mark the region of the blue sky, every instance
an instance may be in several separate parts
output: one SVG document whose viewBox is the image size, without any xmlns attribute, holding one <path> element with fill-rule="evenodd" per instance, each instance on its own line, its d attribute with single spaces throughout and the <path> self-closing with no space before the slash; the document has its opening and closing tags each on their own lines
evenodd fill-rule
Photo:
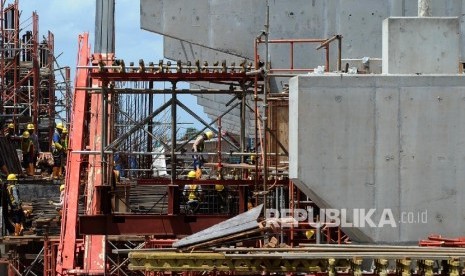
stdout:
<svg viewBox="0 0 465 276">
<path fill-rule="evenodd" d="M 33 11 L 37 11 L 39 18 L 39 28 L 40 36 L 46 35 L 49 29 L 55 36 L 55 54 L 58 58 L 59 66 L 71 66 L 73 74 L 76 66 L 77 48 L 78 34 L 88 32 L 90 36 L 90 42 L 93 48 L 94 40 L 95 8 L 95 0 L 20 0 L 21 21 L 24 22 L 31 17 Z M 139 59 L 143 58 L 146 62 L 151 61 L 157 61 L 163 58 L 163 40 L 162 36 L 140 29 L 140 8 L 139 1 L 133 0 L 116 0 L 116 13 L 115 17 L 116 37 L 116 58 L 124 59 L 128 65 L 130 61 L 134 61 L 136 65 Z M 201 108 L 196 103 L 196 97 L 187 95 L 180 97 L 182 102 L 189 106 L 198 114 L 202 114 L 202 117 L 208 121 Z M 200 128 L 202 124 L 195 122 L 188 115 L 180 114 L 182 121 L 190 121 L 194 122 L 196 127 Z M 158 85 L 163 88 L 163 83 Z M 71 78 L 74 80 L 74 73 Z M 32 27 L 27 27 L 27 29 L 32 29 Z"/>
</svg>

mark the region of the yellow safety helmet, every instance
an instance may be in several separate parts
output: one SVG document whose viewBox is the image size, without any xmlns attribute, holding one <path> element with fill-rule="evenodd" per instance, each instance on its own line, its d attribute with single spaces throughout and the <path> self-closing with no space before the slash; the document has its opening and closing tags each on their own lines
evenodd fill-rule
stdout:
<svg viewBox="0 0 465 276">
<path fill-rule="evenodd" d="M 211 131 L 209 131 L 205 133 L 208 140 L 212 138 L 213 136 L 213 132 Z"/>
<path fill-rule="evenodd" d="M 65 184 L 60 185 L 60 189 L 59 187 L 60 191 L 60 192 L 64 190 L 65 188 Z"/>
<path fill-rule="evenodd" d="M 27 130 L 34 130 L 35 128 L 33 124 L 31 123 L 30 122 L 27 126 Z"/>
<path fill-rule="evenodd" d="M 8 124 L 8 128 L 12 129 L 16 128 L 15 127 L 13 123 L 9 123 L 11 124 Z"/>
<path fill-rule="evenodd" d="M 30 133 L 28 131 L 24 131 L 22 137 L 26 139 L 30 137 Z"/>
<path fill-rule="evenodd" d="M 65 126 L 62 130 L 63 135 L 64 134 L 67 134 L 68 132 L 67 128 Z"/>
<path fill-rule="evenodd" d="M 219 184 L 215 185 L 215 190 L 219 192 L 223 191 L 224 189 L 224 185 L 220 185 Z"/>
<path fill-rule="evenodd" d="M 7 178 L 8 181 L 17 181 L 18 180 L 16 174 L 9 174 Z"/>
<path fill-rule="evenodd" d="M 187 176 L 189 179 L 195 179 L 196 177 L 196 172 L 194 171 L 190 171 Z"/>
<path fill-rule="evenodd" d="M 57 129 L 59 129 L 63 130 L 64 126 L 63 123 L 57 123 L 56 126 Z"/>
</svg>

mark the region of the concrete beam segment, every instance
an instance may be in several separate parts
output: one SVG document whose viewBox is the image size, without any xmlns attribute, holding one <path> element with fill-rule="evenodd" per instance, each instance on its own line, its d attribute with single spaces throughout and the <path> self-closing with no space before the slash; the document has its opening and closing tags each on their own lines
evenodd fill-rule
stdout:
<svg viewBox="0 0 465 276">
<path fill-rule="evenodd" d="M 417 16 L 418 1 L 392 0 L 337 0 L 319 1 L 295 0 L 291 1 L 270 1 L 270 38 L 274 39 L 285 38 L 328 38 L 335 34 L 340 34 L 344 35 L 342 52 L 344 58 L 381 57 L 381 34 L 382 20 L 391 16 Z M 181 0 L 141 0 L 141 28 L 153 32 L 219 51 L 252 59 L 253 55 L 253 40 L 264 27 L 265 19 L 265 2 L 256 0 L 252 1 L 248 0 L 209 0 L 195 1 Z M 460 16 L 463 22 L 463 11 L 464 6 L 462 0 L 447 0 L 443 1 L 432 1 L 433 16 Z M 283 65 L 278 61 L 288 54 L 280 49 L 271 49 L 270 54 L 275 68 Z M 303 65 L 318 64 L 319 52 L 311 53 L 304 59 L 298 59 Z M 179 52 L 182 48 L 175 47 L 169 43 L 164 48 L 171 52 Z M 461 49 L 461 56 L 465 56 L 465 49 Z M 203 56 L 209 56 L 204 51 Z M 330 57 L 334 60 L 335 54 Z M 463 33 L 464 27 L 460 27 Z"/>
<path fill-rule="evenodd" d="M 457 76 L 418 76 L 412 75 L 364 76 L 335 75 L 331 76 L 301 76 L 291 79 L 290 86 L 289 128 L 296 131 L 289 132 L 290 178 L 299 180 L 305 188 L 317 195 L 326 208 L 347 209 L 347 222 L 358 223 L 357 230 L 364 234 L 353 237 L 356 241 L 397 242 L 415 243 L 433 233 L 454 237 L 462 235 L 462 230 L 465 226 L 465 219 L 463 215 L 465 188 L 462 183 L 465 176 L 465 132 L 465 80 Z M 367 213 L 371 209 L 376 209 L 371 218 L 377 227 L 360 227 L 361 221 L 357 219 L 360 209 Z M 384 210 L 391 212 L 396 227 L 386 225 L 379 227 Z"/>
<path fill-rule="evenodd" d="M 459 72 L 460 37 L 460 27 L 458 18 L 434 17 L 391 17 L 383 21 L 383 73 L 388 74 L 409 74 L 413 73 L 430 74 L 450 74 Z"/>
</svg>

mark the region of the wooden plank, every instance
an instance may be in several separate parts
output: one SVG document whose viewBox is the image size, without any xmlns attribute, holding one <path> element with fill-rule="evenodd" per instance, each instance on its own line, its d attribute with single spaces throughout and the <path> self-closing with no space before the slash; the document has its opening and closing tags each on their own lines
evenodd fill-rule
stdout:
<svg viewBox="0 0 465 276">
<path fill-rule="evenodd" d="M 263 209 L 263 204 L 262 204 L 246 212 L 211 227 L 199 232 L 192 235 L 186 237 L 174 243 L 173 242 L 173 247 L 178 248 L 186 247 L 207 242 L 208 241 L 248 231 L 259 228 L 258 225 L 258 220 L 262 213 Z"/>
</svg>

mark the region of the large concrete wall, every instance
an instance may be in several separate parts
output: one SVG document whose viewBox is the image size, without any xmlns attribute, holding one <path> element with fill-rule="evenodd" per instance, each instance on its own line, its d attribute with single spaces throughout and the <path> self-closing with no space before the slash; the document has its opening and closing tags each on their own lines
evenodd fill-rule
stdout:
<svg viewBox="0 0 465 276">
<path fill-rule="evenodd" d="M 436 233 L 448 236 L 461 236 L 465 226 L 464 205 L 465 187 L 463 183 L 465 176 L 465 79 L 456 75 L 452 76 L 379 75 L 375 76 L 363 76 L 336 75 L 332 76 L 301 76 L 292 78 L 290 82 L 290 110 L 295 111 L 290 115 L 289 123 L 290 163 L 290 177 L 295 180 L 304 191 L 315 196 L 314 200 L 323 208 L 347 208 L 349 221 L 354 221 L 353 208 L 377 208 L 373 220 L 377 225 L 384 208 L 391 209 L 397 226 L 376 228 L 366 227 L 345 229 L 354 240 L 368 242 L 410 242 L 414 243 L 432 233 Z M 401 223 L 410 214 L 415 217 L 415 222 Z M 428 222 L 422 223 L 419 216 L 426 211 Z"/>
<path fill-rule="evenodd" d="M 392 16 L 417 16 L 417 0 L 329 0 L 325 1 L 307 0 L 279 1 L 269 1 L 270 7 L 270 39 L 289 38 L 328 38 L 336 34 L 344 35 L 342 54 L 344 58 L 381 57 L 382 37 L 382 20 Z M 215 50 L 235 56 L 253 59 L 253 40 L 264 29 L 266 10 L 266 1 L 252 0 L 141 0 L 141 28 L 150 31 L 207 48 L 212 49 L 211 55 L 215 55 Z M 465 29 L 463 19 L 465 8 L 464 0 L 446 0 L 442 1 L 432 1 L 432 15 L 440 17 L 447 16 L 458 16 L 461 22 L 461 34 Z M 296 56 L 296 66 L 322 65 L 322 53 L 316 52 L 312 48 L 300 58 Z M 178 59 L 186 47 L 176 42 L 165 41 L 165 55 L 169 58 Z M 282 57 L 287 57 L 288 50 L 281 47 L 271 48 L 271 61 L 278 66 L 289 63 Z M 465 50 L 462 46 L 461 57 L 465 56 Z M 202 56 L 207 56 L 205 51 Z M 464 40 L 462 35 L 462 45 Z"/>
</svg>

